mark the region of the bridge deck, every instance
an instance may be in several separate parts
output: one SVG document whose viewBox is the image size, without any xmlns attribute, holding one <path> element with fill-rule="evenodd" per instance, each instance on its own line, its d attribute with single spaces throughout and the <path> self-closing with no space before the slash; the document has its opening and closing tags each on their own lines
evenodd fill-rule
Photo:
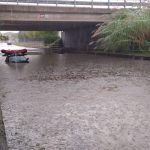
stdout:
<svg viewBox="0 0 150 150">
<path fill-rule="evenodd" d="M 67 30 L 75 28 L 84 28 L 88 26 L 94 26 L 98 23 L 102 22 L 106 22 L 109 18 L 110 14 L 115 10 L 105 9 L 100 9 L 82 8 L 54 7 L 39 6 L 39 7 L 32 6 L 12 5 L 0 5 L 0 22 L 1 30 L 60 30 L 58 31 Z"/>
</svg>

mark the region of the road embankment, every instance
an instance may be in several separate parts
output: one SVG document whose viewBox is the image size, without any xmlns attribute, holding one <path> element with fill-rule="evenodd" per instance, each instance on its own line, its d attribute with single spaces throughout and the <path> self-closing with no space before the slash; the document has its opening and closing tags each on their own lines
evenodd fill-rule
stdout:
<svg viewBox="0 0 150 150">
<path fill-rule="evenodd" d="M 0 106 L 0 150 L 7 150 L 8 149 L 7 146 L 6 136 L 5 131 L 3 120 L 1 108 Z"/>
<path fill-rule="evenodd" d="M 38 48 L 45 48 L 44 44 L 42 44 L 44 43 L 39 41 L 37 42 L 20 42 L 16 43 L 16 45 L 21 46 L 27 47 Z"/>
<path fill-rule="evenodd" d="M 148 55 L 143 54 L 141 53 L 142 54 L 138 53 L 132 53 L 134 54 L 130 53 L 132 54 L 120 53 L 113 53 L 101 52 L 95 51 L 97 52 L 93 51 L 86 52 L 89 54 L 102 55 L 115 57 L 126 58 L 139 59 L 146 60 L 150 60 L 150 54 Z"/>
</svg>

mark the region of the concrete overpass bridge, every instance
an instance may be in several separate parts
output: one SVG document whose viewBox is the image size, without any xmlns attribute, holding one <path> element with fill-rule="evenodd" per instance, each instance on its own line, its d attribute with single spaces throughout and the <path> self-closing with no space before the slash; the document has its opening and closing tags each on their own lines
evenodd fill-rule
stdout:
<svg viewBox="0 0 150 150">
<path fill-rule="evenodd" d="M 96 24 L 108 21 L 110 14 L 114 11 L 119 8 L 124 8 L 141 7 L 147 4 L 147 1 L 137 0 L 129 0 L 131 1 L 124 0 L 120 0 L 117 2 L 114 0 L 101 0 L 103 1 L 97 0 L 81 0 L 83 1 L 75 0 L 0 0 L 0 30 L 17 30 L 15 31 L 22 30 L 27 31 L 34 30 L 32 31 L 39 30 L 52 30 L 63 31 L 62 35 L 63 39 L 64 46 L 67 48 L 80 49 L 87 49 L 87 46 L 90 40 L 91 33 L 95 28 Z"/>
</svg>

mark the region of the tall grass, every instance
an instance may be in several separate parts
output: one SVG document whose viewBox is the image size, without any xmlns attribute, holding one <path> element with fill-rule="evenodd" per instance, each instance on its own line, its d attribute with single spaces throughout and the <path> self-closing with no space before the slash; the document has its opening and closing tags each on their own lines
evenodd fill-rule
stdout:
<svg viewBox="0 0 150 150">
<path fill-rule="evenodd" d="M 107 25 L 105 24 L 100 25 L 96 31 L 93 36 L 96 40 L 96 48 L 98 49 L 102 49 L 105 51 L 111 51 L 115 52 L 117 51 L 134 50 L 149 49 L 150 47 L 150 9 L 143 9 L 131 10 L 123 9 L 125 10 L 121 10 L 116 13 L 113 18 Z"/>
</svg>

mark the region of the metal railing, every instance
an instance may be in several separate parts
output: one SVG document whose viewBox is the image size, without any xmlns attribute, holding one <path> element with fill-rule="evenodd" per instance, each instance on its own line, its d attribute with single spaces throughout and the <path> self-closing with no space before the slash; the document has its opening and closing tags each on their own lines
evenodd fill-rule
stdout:
<svg viewBox="0 0 150 150">
<path fill-rule="evenodd" d="M 150 0 L 0 0 L 0 4 L 4 4 L 23 5 L 37 5 L 50 6 L 63 7 L 61 6 L 70 7 L 83 7 L 100 8 L 119 8 L 127 8 L 138 7 L 142 7 L 147 5 L 150 4 Z"/>
</svg>

